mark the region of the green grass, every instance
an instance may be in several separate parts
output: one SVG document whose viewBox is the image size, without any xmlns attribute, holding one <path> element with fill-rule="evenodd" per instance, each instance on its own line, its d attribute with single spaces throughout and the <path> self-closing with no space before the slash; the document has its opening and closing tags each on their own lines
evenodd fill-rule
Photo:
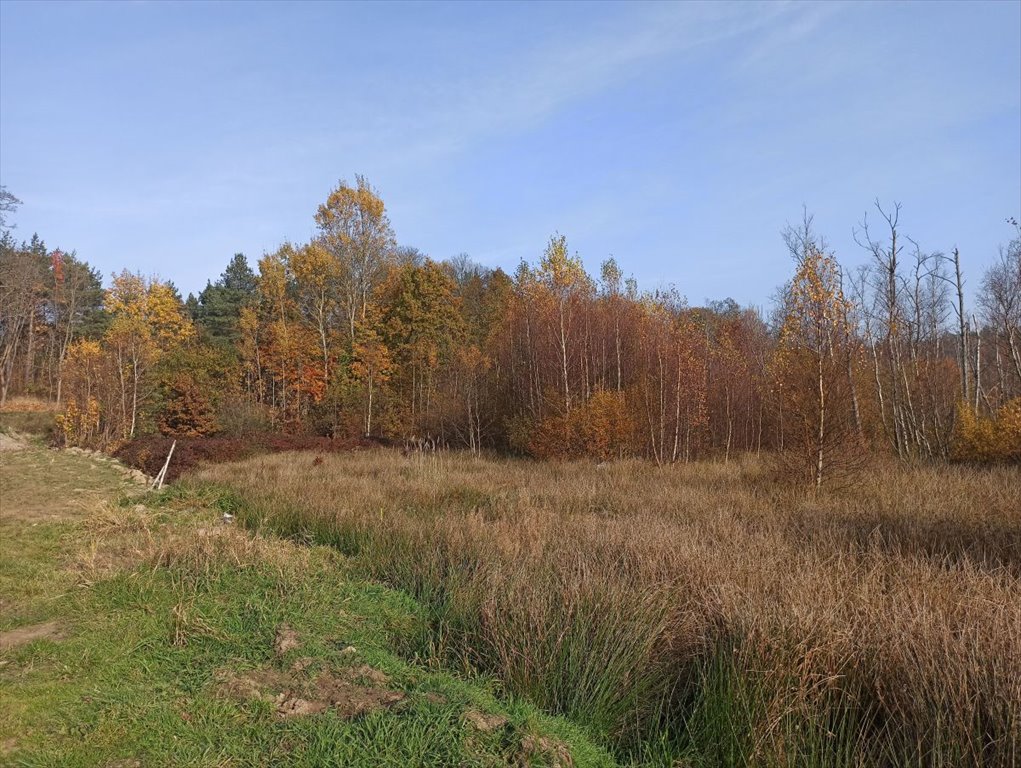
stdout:
<svg viewBox="0 0 1021 768">
<path fill-rule="evenodd" d="M 422 607 L 406 595 L 353 576 L 344 557 L 328 546 L 301 547 L 281 541 L 257 540 L 231 527 L 226 532 L 208 493 L 171 491 L 145 499 L 146 511 L 133 508 L 136 499 L 106 510 L 66 510 L 66 518 L 42 522 L 13 515 L 6 491 L 19 489 L 30 464 L 54 457 L 34 449 L 3 456 L 4 510 L 0 565 L 4 630 L 48 619 L 60 622 L 62 638 L 38 640 L 0 653 L 0 763 L 25 766 L 176 765 L 333 765 L 356 766 L 555 764 L 558 752 L 535 745 L 564 745 L 576 765 L 610 765 L 613 761 L 566 720 L 547 717 L 530 704 L 501 696 L 500 686 L 485 678 L 465 679 L 416 661 L 413 654 L 428 626 Z M 347 719 L 333 711 L 282 720 L 271 701 L 237 699 L 224 693 L 223 677 L 259 668 L 289 674 L 304 686 L 324 672 L 364 664 L 388 676 L 386 687 L 404 696 L 395 706 Z M 504 716 L 507 724 L 484 732 L 464 720 L 471 711 Z M 300 647 L 278 654 L 273 644 L 283 624 L 298 632 Z M 80 457 L 60 455 L 48 471 L 73 474 Z"/>
</svg>

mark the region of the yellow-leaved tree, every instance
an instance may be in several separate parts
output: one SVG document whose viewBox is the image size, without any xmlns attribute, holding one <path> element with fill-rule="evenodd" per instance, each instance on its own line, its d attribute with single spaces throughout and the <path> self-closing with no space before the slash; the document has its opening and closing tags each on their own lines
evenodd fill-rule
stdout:
<svg viewBox="0 0 1021 768">
<path fill-rule="evenodd" d="M 535 275 L 537 282 L 539 303 L 545 314 L 545 323 L 554 339 L 564 406 L 564 415 L 570 413 L 574 396 L 571 385 L 571 369 L 577 354 L 578 319 L 584 304 L 594 294 L 594 285 L 588 276 L 578 255 L 572 257 L 569 253 L 565 236 L 557 234 L 551 237 Z"/>
<path fill-rule="evenodd" d="M 356 335 L 353 350 L 351 370 L 355 380 L 363 385 L 365 417 L 364 426 L 364 437 L 370 437 L 372 433 L 374 408 L 380 386 L 388 381 L 393 371 L 393 365 L 389 349 L 379 337 L 370 322 L 356 326 Z"/>
<path fill-rule="evenodd" d="M 784 450 L 780 452 L 781 467 L 788 478 L 811 483 L 816 487 L 848 481 L 860 467 L 864 456 L 853 413 L 853 367 L 847 363 L 855 351 L 846 327 L 849 305 L 843 294 L 839 266 L 833 257 L 814 244 L 809 244 L 800 257 L 796 273 L 785 295 L 780 333 L 772 364 L 776 395 L 780 401 Z"/>
<path fill-rule="evenodd" d="M 357 323 L 364 321 L 372 292 L 385 276 L 387 268 L 393 261 L 395 239 L 382 199 L 363 176 L 357 175 L 354 187 L 342 180 L 330 194 L 326 202 L 319 206 L 314 218 L 321 232 L 321 244 L 335 259 L 340 295 L 352 345 L 355 340 Z"/>
<path fill-rule="evenodd" d="M 140 407 L 151 394 L 149 375 L 152 368 L 163 354 L 193 337 L 194 329 L 173 286 L 156 278 L 147 278 L 125 270 L 113 278 L 111 286 L 106 295 L 105 308 L 112 318 L 104 340 L 106 347 L 115 358 L 120 397 L 120 437 L 129 438 L 135 436 Z"/>
<path fill-rule="evenodd" d="M 55 418 L 65 445 L 90 445 L 97 441 L 100 427 L 101 400 L 108 381 L 108 372 L 103 350 L 97 340 L 79 339 L 69 346 L 64 363 L 63 375 L 66 382 L 63 411 Z"/>
<path fill-rule="evenodd" d="M 289 260 L 296 292 L 298 311 L 304 322 L 315 328 L 322 356 L 322 386 L 324 390 L 328 387 L 335 353 L 334 346 L 334 332 L 338 324 L 339 307 L 338 292 L 342 271 L 336 257 L 320 242 L 314 242 L 295 250 Z"/>
<path fill-rule="evenodd" d="M 137 432 L 140 412 L 154 392 L 152 370 L 163 355 L 194 337 L 195 331 L 172 284 L 126 271 L 113 277 L 104 299 L 104 308 L 111 319 L 100 345 L 83 341 L 69 351 L 67 388 L 69 392 L 62 423 L 65 439 L 70 443 L 83 444 L 133 438 Z"/>
</svg>

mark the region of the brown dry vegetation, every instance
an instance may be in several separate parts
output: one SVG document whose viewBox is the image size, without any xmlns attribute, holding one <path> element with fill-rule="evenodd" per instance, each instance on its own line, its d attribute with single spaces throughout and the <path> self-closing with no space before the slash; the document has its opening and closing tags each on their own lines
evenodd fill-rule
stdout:
<svg viewBox="0 0 1021 768">
<path fill-rule="evenodd" d="M 10 397 L 2 404 L 0 404 L 0 413 L 56 413 L 59 409 L 57 404 L 49 400 L 26 395 L 22 396 L 14 396 Z"/>
<path fill-rule="evenodd" d="M 335 439 L 319 436 L 263 432 L 240 437 L 181 437 L 175 438 L 152 435 L 137 438 L 120 445 L 113 455 L 122 462 L 154 477 L 161 469 L 172 444 L 176 443 L 173 459 L 168 468 L 166 480 L 171 481 L 201 464 L 239 461 L 259 454 L 289 451 L 314 451 L 325 453 L 351 450 L 372 445 L 370 441 L 355 439 Z"/>
<path fill-rule="evenodd" d="M 198 476 L 236 489 L 241 519 L 293 536 L 330 543 L 356 558 L 374 576 L 413 593 L 430 611 L 433 627 L 420 652 L 496 674 L 510 689 L 553 711 L 565 712 L 640 761 L 697 755 L 707 764 L 1010 765 L 1021 759 L 1021 474 L 1017 468 L 877 466 L 856 488 L 841 494 L 809 495 L 774 486 L 758 460 L 665 467 L 629 462 L 603 465 L 475 459 L 458 455 L 401 457 L 383 450 L 316 458 L 306 452 L 265 456 L 205 469 Z"/>
</svg>

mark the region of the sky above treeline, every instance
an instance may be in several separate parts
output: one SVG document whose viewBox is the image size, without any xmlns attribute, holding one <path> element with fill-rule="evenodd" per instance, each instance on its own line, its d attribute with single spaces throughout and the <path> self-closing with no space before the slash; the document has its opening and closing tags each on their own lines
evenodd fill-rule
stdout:
<svg viewBox="0 0 1021 768">
<path fill-rule="evenodd" d="M 72 249 L 107 275 L 124 267 L 172 279 L 185 295 L 216 278 L 236 251 L 255 259 L 287 240 L 300 243 L 314 235 L 313 212 L 339 180 L 363 173 L 383 196 L 399 241 L 440 260 L 465 252 L 482 264 L 512 270 L 521 259 L 536 262 L 552 232 L 562 232 L 593 274 L 610 254 L 647 289 L 673 284 L 694 304 L 725 297 L 761 307 L 793 270 L 779 231 L 807 208 L 838 258 L 850 267 L 866 260 L 851 232 L 874 201 L 902 201 L 901 229 L 927 251 L 960 249 L 972 288 L 1014 231 L 1004 219 L 1021 216 L 1021 3 L 499 3 L 63 3 L 6 1 L 0 4 L 0 182 L 24 202 L 15 219 L 19 238 L 39 232 L 50 246 Z"/>
</svg>

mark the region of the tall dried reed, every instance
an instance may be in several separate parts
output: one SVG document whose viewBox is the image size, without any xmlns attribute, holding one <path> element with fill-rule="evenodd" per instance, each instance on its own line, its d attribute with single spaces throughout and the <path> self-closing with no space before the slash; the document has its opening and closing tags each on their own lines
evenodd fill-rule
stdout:
<svg viewBox="0 0 1021 768">
<path fill-rule="evenodd" d="M 430 611 L 433 631 L 421 643 L 422 654 L 496 674 L 508 689 L 582 722 L 636 760 L 666 763 L 681 756 L 708 764 L 803 765 L 1012 765 L 1021 758 L 1021 472 L 1012 468 L 877 467 L 856 489 L 833 495 L 801 494 L 772 485 L 757 460 L 658 468 L 644 463 L 558 464 L 445 455 L 404 458 L 383 450 L 327 456 L 320 463 L 305 453 L 272 455 L 203 470 L 198 477 L 234 489 L 244 521 L 289 536 L 330 543 L 351 556 L 373 576 L 414 594 Z"/>
</svg>

